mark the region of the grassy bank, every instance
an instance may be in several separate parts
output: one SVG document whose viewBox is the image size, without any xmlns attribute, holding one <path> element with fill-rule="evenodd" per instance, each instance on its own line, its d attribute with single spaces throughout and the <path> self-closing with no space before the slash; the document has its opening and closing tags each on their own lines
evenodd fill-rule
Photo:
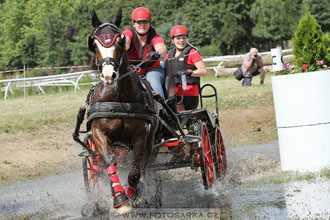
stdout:
<svg viewBox="0 0 330 220">
<path fill-rule="evenodd" d="M 31 133 L 38 133 L 39 130 L 45 127 L 52 129 L 60 129 L 62 125 L 72 126 L 75 119 L 75 115 L 80 105 L 85 101 L 85 97 L 88 92 L 88 89 L 84 89 L 76 92 L 70 91 L 41 95 L 37 95 L 15 98 L 8 98 L 10 99 L 0 101 L 1 108 L 0 113 L 2 116 L 0 119 L 0 132 L 7 133 L 14 133 L 20 131 Z"/>
</svg>

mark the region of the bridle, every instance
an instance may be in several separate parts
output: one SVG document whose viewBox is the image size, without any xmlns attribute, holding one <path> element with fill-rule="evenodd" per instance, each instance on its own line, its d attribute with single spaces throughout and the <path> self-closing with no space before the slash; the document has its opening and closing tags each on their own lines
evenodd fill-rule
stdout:
<svg viewBox="0 0 330 220">
<path fill-rule="evenodd" d="M 90 34 L 88 38 L 88 46 L 90 50 L 91 51 L 95 53 L 96 53 L 94 43 L 95 38 L 103 47 L 108 48 L 113 47 L 115 42 L 118 37 L 120 37 L 120 33 L 117 26 L 111 23 L 102 23 L 101 25 L 93 29 Z M 119 60 L 121 60 L 119 62 L 115 59 L 112 57 L 104 57 L 99 63 L 97 57 L 95 60 L 99 72 L 102 72 L 102 69 L 104 65 L 111 65 L 114 67 L 114 71 L 117 72 L 119 71 L 119 67 L 122 65 L 123 61 L 123 54 L 122 54 Z M 110 43 L 107 44 L 103 43 L 102 39 L 97 35 L 96 34 L 105 27 L 109 27 L 110 31 L 111 31 L 110 36 L 113 35 L 113 39 L 109 39 Z"/>
<path fill-rule="evenodd" d="M 118 37 L 121 37 L 120 33 L 117 26 L 111 23 L 107 22 L 103 23 L 97 27 L 94 28 L 91 32 L 88 38 L 88 44 L 89 50 L 95 53 L 96 53 L 95 48 L 94 41 L 96 38 L 102 47 L 108 48 L 113 47 L 115 42 Z M 120 57 L 119 62 L 112 57 L 108 57 L 102 58 L 101 62 L 100 60 L 99 62 L 97 58 L 95 60 L 98 71 L 98 72 L 102 73 L 102 70 L 105 65 L 109 65 L 113 66 L 115 72 L 119 75 L 116 81 L 118 81 L 135 72 L 136 72 L 136 68 L 140 68 L 141 64 L 142 65 L 150 59 L 148 59 L 135 66 L 134 65 L 132 70 L 120 75 L 118 74 L 120 66 L 123 64 L 123 52 Z M 106 27 L 110 27 L 109 28 L 110 35 L 114 35 L 112 39 L 109 39 L 110 43 L 106 44 L 102 43 L 102 41 L 101 37 L 97 35 L 99 31 Z M 125 39 L 123 39 L 125 44 Z M 122 47 L 125 48 L 125 45 Z"/>
</svg>

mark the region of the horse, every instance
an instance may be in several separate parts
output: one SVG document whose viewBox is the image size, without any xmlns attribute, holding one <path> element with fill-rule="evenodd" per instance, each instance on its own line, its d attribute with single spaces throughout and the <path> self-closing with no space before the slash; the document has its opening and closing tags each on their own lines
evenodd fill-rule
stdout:
<svg viewBox="0 0 330 220">
<path fill-rule="evenodd" d="M 100 21 L 94 9 L 91 11 L 91 23 L 94 28 L 88 39 L 88 47 L 94 53 L 95 59 L 100 75 L 100 81 L 95 85 L 93 98 L 88 117 L 93 141 L 99 154 L 102 159 L 102 163 L 108 173 L 113 198 L 113 206 L 118 213 L 125 213 L 132 209 L 132 201 L 137 197 L 137 187 L 151 153 L 153 143 L 158 124 L 155 114 L 158 114 L 158 106 L 153 96 L 151 87 L 138 76 L 134 68 L 130 66 L 128 60 L 125 48 L 125 36 L 119 32 L 122 14 L 120 7 L 112 21 L 106 20 Z M 133 161 L 132 166 L 128 175 L 128 185 L 125 190 L 119 180 L 117 173 L 117 163 L 114 152 L 115 146 L 124 146 L 132 149 Z"/>
</svg>

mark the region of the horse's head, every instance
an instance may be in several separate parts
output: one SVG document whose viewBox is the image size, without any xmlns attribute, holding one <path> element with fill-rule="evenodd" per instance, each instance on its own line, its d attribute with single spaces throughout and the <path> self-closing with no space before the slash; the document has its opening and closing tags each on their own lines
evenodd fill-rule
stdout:
<svg viewBox="0 0 330 220">
<path fill-rule="evenodd" d="M 120 8 L 112 21 L 106 20 L 102 23 L 97 16 L 95 11 L 92 9 L 91 16 L 91 21 L 94 28 L 90 35 L 88 39 L 88 46 L 90 50 L 96 54 L 96 60 L 101 79 L 106 85 L 111 86 L 116 84 L 116 80 L 119 75 L 119 69 L 123 62 L 123 55 L 125 51 L 125 40 L 119 31 L 119 27 L 121 22 L 122 12 Z"/>
</svg>

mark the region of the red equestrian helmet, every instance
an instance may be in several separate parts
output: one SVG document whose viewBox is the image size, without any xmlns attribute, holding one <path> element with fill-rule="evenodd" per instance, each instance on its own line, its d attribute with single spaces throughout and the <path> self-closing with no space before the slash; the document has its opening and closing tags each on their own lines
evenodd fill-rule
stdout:
<svg viewBox="0 0 330 220">
<path fill-rule="evenodd" d="M 176 36 L 181 35 L 187 35 L 187 36 L 189 35 L 189 31 L 188 30 L 185 26 L 181 25 L 177 25 L 175 26 L 171 29 L 170 34 L 171 39 L 172 39 Z"/>
<path fill-rule="evenodd" d="M 139 7 L 134 9 L 131 15 L 132 22 L 140 20 L 151 20 L 151 14 L 148 8 L 143 7 Z"/>
</svg>

